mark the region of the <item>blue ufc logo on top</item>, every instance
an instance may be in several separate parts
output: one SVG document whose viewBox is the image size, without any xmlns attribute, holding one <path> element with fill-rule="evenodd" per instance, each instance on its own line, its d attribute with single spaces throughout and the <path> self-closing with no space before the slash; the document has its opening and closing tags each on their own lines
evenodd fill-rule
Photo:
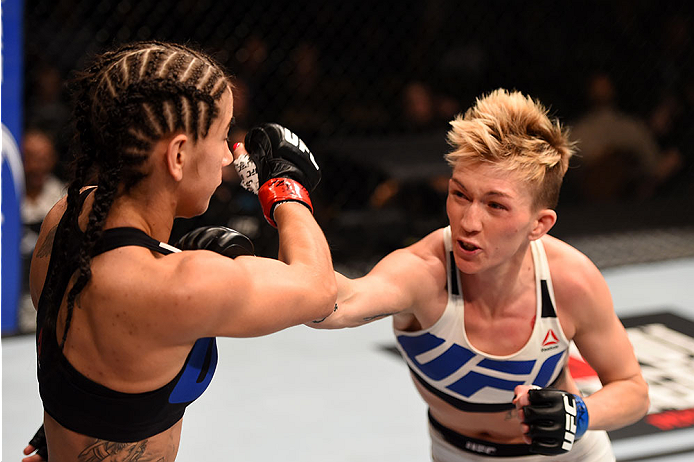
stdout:
<svg viewBox="0 0 694 462">
<path fill-rule="evenodd" d="M 445 388 L 467 398 L 486 387 L 512 392 L 516 386 L 526 383 L 544 387 L 549 385 L 556 367 L 564 353 L 563 351 L 548 358 L 537 371 L 536 377 L 530 377 L 536 365 L 537 360 L 519 361 L 499 361 L 485 358 L 474 364 L 466 374 Z M 474 358 L 480 358 L 476 353 L 455 343 L 432 360 L 422 363 L 416 357 L 443 344 L 444 340 L 428 332 L 419 336 L 413 337 L 401 335 L 396 338 L 409 358 L 416 366 L 419 372 L 434 381 L 442 380 L 459 370 Z M 489 371 L 495 371 L 518 377 L 517 380 L 502 379 L 490 374 Z"/>
</svg>

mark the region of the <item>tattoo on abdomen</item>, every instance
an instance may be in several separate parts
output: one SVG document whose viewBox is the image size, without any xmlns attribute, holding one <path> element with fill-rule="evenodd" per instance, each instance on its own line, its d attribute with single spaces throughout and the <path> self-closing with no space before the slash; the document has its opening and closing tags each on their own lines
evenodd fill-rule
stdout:
<svg viewBox="0 0 694 462">
<path fill-rule="evenodd" d="M 98 439 L 80 453 L 78 457 L 78 462 L 165 462 L 165 458 L 158 455 L 146 455 L 148 439 L 133 443 L 123 443 L 111 442 Z"/>
</svg>

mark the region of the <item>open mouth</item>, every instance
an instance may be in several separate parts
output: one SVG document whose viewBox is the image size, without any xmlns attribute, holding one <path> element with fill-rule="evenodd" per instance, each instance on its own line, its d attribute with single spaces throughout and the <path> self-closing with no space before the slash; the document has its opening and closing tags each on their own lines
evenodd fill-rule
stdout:
<svg viewBox="0 0 694 462">
<path fill-rule="evenodd" d="M 465 250 L 471 252 L 479 249 L 479 247 L 473 244 L 463 241 L 459 241 L 459 243 L 463 250 Z"/>
</svg>

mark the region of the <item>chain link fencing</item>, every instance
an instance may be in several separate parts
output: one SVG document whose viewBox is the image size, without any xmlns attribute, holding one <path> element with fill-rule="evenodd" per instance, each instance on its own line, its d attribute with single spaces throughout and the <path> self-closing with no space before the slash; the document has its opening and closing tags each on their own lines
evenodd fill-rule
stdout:
<svg viewBox="0 0 694 462">
<path fill-rule="evenodd" d="M 26 126 L 41 126 L 55 133 L 65 167 L 68 138 L 66 100 L 62 85 L 72 70 L 83 65 L 85 57 L 122 42 L 146 39 L 170 40 L 198 45 L 216 57 L 236 78 L 235 114 L 241 139 L 245 129 L 259 122 L 276 121 L 293 129 L 312 148 L 325 172 L 316 194 L 316 216 L 330 240 L 337 265 L 356 275 L 389 251 L 408 244 L 446 223 L 444 204 L 448 169 L 442 158 L 447 149 L 445 137 L 449 119 L 472 104 L 476 96 L 499 87 L 522 90 L 549 106 L 552 113 L 584 136 L 592 136 L 590 120 L 598 104 L 611 103 L 617 128 L 627 124 L 624 135 L 601 147 L 604 159 L 591 170 L 581 163 L 589 153 L 582 151 L 566 177 L 555 234 L 577 244 L 591 256 L 606 266 L 694 255 L 691 245 L 677 244 L 694 242 L 694 152 L 694 100 L 693 7 L 691 2 L 590 1 L 581 2 L 473 0 L 464 2 L 449 0 L 383 2 L 349 0 L 338 2 L 292 1 L 136 0 L 27 0 L 25 4 Z M 222 186 L 205 217 L 178 224 L 171 239 L 190 227 L 206 223 L 227 224 L 251 235 L 261 254 L 271 255 L 276 248 L 274 231 L 264 224 L 256 204 L 232 183 Z M 626 240 L 636 232 L 674 243 L 662 256 L 658 245 L 591 246 L 593 236 L 618 233 Z"/>
</svg>

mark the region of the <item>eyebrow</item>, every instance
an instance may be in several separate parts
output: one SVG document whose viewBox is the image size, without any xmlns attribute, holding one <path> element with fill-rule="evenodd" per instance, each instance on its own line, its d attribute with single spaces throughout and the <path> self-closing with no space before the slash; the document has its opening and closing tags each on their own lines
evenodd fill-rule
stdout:
<svg viewBox="0 0 694 462">
<path fill-rule="evenodd" d="M 511 199 L 514 197 L 511 195 L 501 191 L 496 190 L 492 190 L 482 194 L 485 196 L 499 197 Z M 451 178 L 451 182 L 452 181 L 457 184 L 460 188 L 467 192 L 468 191 L 466 187 L 458 180 L 454 178 Z"/>
</svg>

